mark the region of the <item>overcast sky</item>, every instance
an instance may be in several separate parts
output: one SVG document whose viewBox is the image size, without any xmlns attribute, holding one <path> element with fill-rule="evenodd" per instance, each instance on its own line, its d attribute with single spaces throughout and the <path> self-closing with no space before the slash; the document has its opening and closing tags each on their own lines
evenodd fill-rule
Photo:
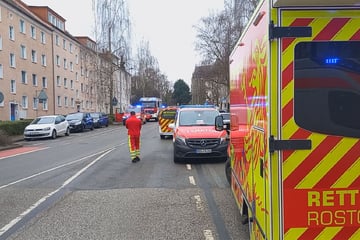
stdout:
<svg viewBox="0 0 360 240">
<path fill-rule="evenodd" d="M 142 39 L 149 41 L 151 54 L 159 61 L 160 72 L 168 76 L 169 81 L 174 82 L 179 79 L 182 79 L 188 83 L 190 88 L 191 77 L 195 67 L 199 62 L 200 58 L 194 49 L 195 37 L 196 33 L 193 26 L 199 23 L 199 18 L 210 15 L 209 13 L 223 9 L 224 0 L 127 0 L 129 6 L 130 16 L 133 26 L 132 25 L 133 38 L 135 42 L 134 47 L 138 46 L 139 41 Z M 93 19 L 92 0 L 22 0 L 29 5 L 35 5 L 48 6 L 66 19 L 66 28 L 73 36 L 89 36 L 95 40 L 93 32 L 94 19 Z M 134 55 L 137 48 L 133 48 Z"/>
</svg>

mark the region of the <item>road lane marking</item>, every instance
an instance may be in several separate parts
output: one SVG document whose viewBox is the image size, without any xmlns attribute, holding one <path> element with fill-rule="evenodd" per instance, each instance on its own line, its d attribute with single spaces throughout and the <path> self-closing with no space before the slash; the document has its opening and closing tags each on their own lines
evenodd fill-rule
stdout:
<svg viewBox="0 0 360 240">
<path fill-rule="evenodd" d="M 52 192 L 51 192 L 39 200 L 22 213 L 19 216 L 12 220 L 10 222 L 0 229 L 0 237 L 5 233 L 12 227 L 20 221 L 28 214 L 36 208 L 42 203 L 65 187 L 89 168 L 96 163 L 102 158 L 106 155 L 113 151 L 116 148 L 113 148 L 106 150 L 98 157 L 83 168 L 65 181 L 60 187 Z"/>
<path fill-rule="evenodd" d="M 196 185 L 196 184 L 195 180 L 193 176 L 189 176 L 189 180 L 192 185 Z"/>
<path fill-rule="evenodd" d="M 194 197 L 196 201 L 195 200 L 197 210 L 201 211 L 202 210 L 204 209 L 202 201 L 200 195 L 195 195 Z"/>
<path fill-rule="evenodd" d="M 19 147 L 21 148 L 17 148 L 6 150 L 0 151 L 0 160 L 3 159 L 7 158 L 21 155 L 38 151 L 47 149 L 50 147 Z"/>
<path fill-rule="evenodd" d="M 214 238 L 212 234 L 212 231 L 210 230 L 204 230 L 203 233 L 205 237 L 205 240 L 214 240 Z"/>
<path fill-rule="evenodd" d="M 2 189 L 18 183 L 25 181 L 30 179 L 41 175 L 58 169 L 71 165 L 84 160 L 86 159 L 94 156 L 105 152 L 106 150 L 102 151 L 98 153 L 95 153 L 88 156 L 86 156 L 80 159 L 67 163 L 63 164 L 53 168 L 46 170 L 43 171 L 32 175 L 18 180 L 12 182 L 4 185 L 0 186 L 0 189 Z"/>
<path fill-rule="evenodd" d="M 191 164 L 186 164 L 186 166 L 187 170 L 191 170 Z"/>
</svg>

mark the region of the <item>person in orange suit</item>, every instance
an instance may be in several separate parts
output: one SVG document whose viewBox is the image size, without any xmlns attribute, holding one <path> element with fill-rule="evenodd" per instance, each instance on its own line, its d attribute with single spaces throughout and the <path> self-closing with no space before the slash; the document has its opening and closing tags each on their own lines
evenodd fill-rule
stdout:
<svg viewBox="0 0 360 240">
<path fill-rule="evenodd" d="M 140 161 L 140 136 L 142 124 L 141 120 L 137 118 L 134 111 L 130 112 L 130 117 L 126 120 L 125 124 L 127 129 L 128 129 L 128 143 L 129 147 L 130 155 L 131 158 L 133 163 Z"/>
</svg>

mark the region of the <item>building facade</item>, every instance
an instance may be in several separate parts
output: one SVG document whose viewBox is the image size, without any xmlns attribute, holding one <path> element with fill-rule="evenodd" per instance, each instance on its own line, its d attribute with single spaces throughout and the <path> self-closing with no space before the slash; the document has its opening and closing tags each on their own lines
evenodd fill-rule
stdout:
<svg viewBox="0 0 360 240">
<path fill-rule="evenodd" d="M 98 111 L 109 113 L 112 106 L 109 96 L 110 89 L 103 86 L 112 82 L 118 87 L 111 90 L 120 96 L 121 103 L 127 105 L 130 101 L 126 93 L 130 92 L 129 82 L 131 78 L 124 68 L 112 73 L 107 83 L 102 82 L 99 71 L 106 62 L 97 51 L 95 42 L 88 37 L 76 37 L 67 32 L 65 26 L 66 20 L 50 8 L 42 6 L 41 7 L 29 6 L 19 0 L 14 1 L 4 0 L 0 2 L 0 120 L 32 119 L 38 116 L 52 114 L 60 114 L 65 115 L 72 112 L 81 111 L 91 112 Z"/>
</svg>

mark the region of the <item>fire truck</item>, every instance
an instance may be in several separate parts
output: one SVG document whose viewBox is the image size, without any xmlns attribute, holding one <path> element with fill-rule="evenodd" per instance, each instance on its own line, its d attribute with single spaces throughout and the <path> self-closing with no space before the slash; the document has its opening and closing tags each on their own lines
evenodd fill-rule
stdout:
<svg viewBox="0 0 360 240">
<path fill-rule="evenodd" d="M 230 80 L 230 138 L 226 171 L 233 194 L 245 223 L 249 226 L 250 239 L 292 240 L 297 239 L 360 239 L 360 30 L 360 0 L 261 0 L 243 33 L 240 37 L 229 58 Z M 220 115 L 216 120 L 216 130 L 222 130 L 224 126 Z"/>
</svg>

